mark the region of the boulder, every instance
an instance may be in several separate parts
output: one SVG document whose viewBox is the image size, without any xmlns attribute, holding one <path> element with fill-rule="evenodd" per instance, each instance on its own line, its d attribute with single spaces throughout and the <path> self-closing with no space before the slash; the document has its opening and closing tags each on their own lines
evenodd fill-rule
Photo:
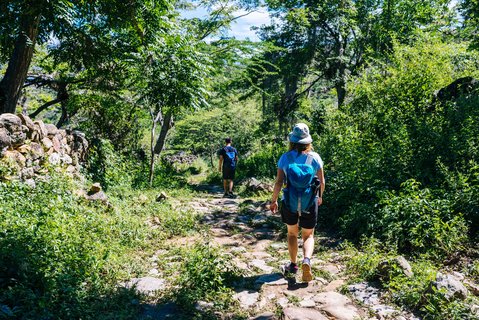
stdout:
<svg viewBox="0 0 479 320">
<path fill-rule="evenodd" d="M 165 281 L 162 279 L 160 279 L 152 277 L 143 277 L 141 278 L 134 278 L 125 284 L 125 287 L 130 289 L 134 289 L 140 293 L 145 295 L 149 295 L 155 293 L 156 291 L 163 290 L 165 287 Z"/>
<path fill-rule="evenodd" d="M 71 165 L 73 161 L 71 157 L 67 154 L 66 154 L 62 156 L 61 159 L 62 163 L 69 165 Z"/>
<path fill-rule="evenodd" d="M 39 141 L 40 141 L 49 134 L 42 120 L 36 120 L 34 123 L 34 129 L 32 135 L 32 140 Z"/>
<path fill-rule="evenodd" d="M 102 191 L 100 191 L 92 194 L 88 193 L 86 197 L 87 200 L 94 201 L 100 201 L 106 203 L 108 203 L 108 198 L 106 194 Z"/>
<path fill-rule="evenodd" d="M 52 165 L 56 166 L 56 165 L 60 164 L 61 160 L 60 155 L 57 153 L 54 152 L 50 154 L 48 158 L 48 162 Z"/>
<path fill-rule="evenodd" d="M 39 143 L 35 142 L 31 142 L 30 146 L 30 150 L 32 158 L 32 159 L 36 160 L 44 157 L 44 152 L 43 148 Z"/>
<path fill-rule="evenodd" d="M 263 191 L 272 192 L 273 190 L 273 185 L 268 184 L 260 181 L 253 177 L 249 178 L 242 182 L 242 184 L 246 186 L 247 190 L 254 192 L 258 192 Z"/>
<path fill-rule="evenodd" d="M 165 201 L 168 197 L 166 193 L 163 191 L 156 197 L 156 201 L 158 202 L 162 202 Z"/>
<path fill-rule="evenodd" d="M 462 299 L 466 299 L 468 295 L 468 290 L 457 278 L 452 275 L 448 274 L 443 274 L 438 272 L 436 276 L 436 281 L 432 282 L 432 286 L 433 286 L 437 289 L 445 289 L 445 296 L 447 299 L 456 298 Z"/>
<path fill-rule="evenodd" d="M 10 147 L 12 144 L 10 136 L 8 131 L 6 128 L 0 127 L 0 150 L 6 148 Z"/>
<path fill-rule="evenodd" d="M 52 148 L 53 146 L 53 142 L 49 138 L 45 136 L 41 141 L 43 146 L 45 150 L 48 150 Z"/>
<path fill-rule="evenodd" d="M 392 259 L 384 260 L 380 262 L 377 268 L 378 274 L 380 279 L 385 280 L 390 278 L 391 273 L 395 270 L 400 270 L 405 276 L 409 277 L 413 276 L 412 268 L 408 261 L 402 256 L 399 256 Z"/>
<path fill-rule="evenodd" d="M 49 136 L 53 136 L 52 137 L 56 135 L 58 132 L 58 130 L 56 126 L 52 124 L 45 124 L 45 128 L 47 132 L 48 137 Z"/>
<path fill-rule="evenodd" d="M 88 192 L 89 195 L 91 195 L 99 192 L 102 191 L 102 187 L 101 187 L 100 183 L 96 182 L 97 183 L 93 183 Z"/>
<path fill-rule="evenodd" d="M 467 286 L 471 293 L 475 295 L 475 296 L 479 296 L 479 285 L 478 285 L 471 281 L 467 280 L 464 282 L 466 286 Z"/>
<path fill-rule="evenodd" d="M 78 131 L 73 131 L 71 137 L 72 135 L 72 139 L 70 143 L 70 147 L 73 153 L 77 155 L 79 160 L 82 161 L 86 159 L 86 155 L 88 150 L 88 142 L 85 137 L 83 133 Z"/>
<path fill-rule="evenodd" d="M 21 176 L 23 180 L 27 180 L 33 178 L 35 173 L 34 174 L 34 169 L 31 167 L 25 167 L 27 168 L 23 168 L 21 172 Z"/>
<path fill-rule="evenodd" d="M 13 151 L 6 151 L 4 154 L 4 158 L 11 161 L 15 163 L 21 168 L 25 167 L 26 161 L 26 159 L 24 155 L 23 155 L 19 152 L 15 150 L 11 150 Z"/>
<path fill-rule="evenodd" d="M 55 136 L 54 135 L 51 139 L 52 143 L 52 146 L 55 151 L 60 153 L 61 151 L 61 144 L 57 137 Z"/>
<path fill-rule="evenodd" d="M 11 133 L 11 134 L 15 132 L 22 131 L 22 123 L 21 119 L 17 116 L 13 114 L 7 113 L 5 113 L 0 115 L 0 127 L 5 128 Z"/>
<path fill-rule="evenodd" d="M 8 135 L 10 139 L 10 146 L 18 146 L 24 143 L 27 137 L 21 119 L 17 116 L 13 114 L 7 113 L 0 115 L 0 128 L 3 128 L 1 135 L 4 137 L 0 139 L 1 140 L 0 144 L 4 144 L 9 140 L 4 136 Z"/>
<path fill-rule="evenodd" d="M 26 154 L 30 154 L 31 152 L 31 146 L 26 144 L 22 145 L 16 149 L 16 150 L 25 155 Z"/>
<path fill-rule="evenodd" d="M 22 124 L 28 128 L 28 131 L 33 131 L 35 127 L 33 121 L 29 116 L 21 114 L 16 115 L 18 116 L 21 121 Z"/>
</svg>

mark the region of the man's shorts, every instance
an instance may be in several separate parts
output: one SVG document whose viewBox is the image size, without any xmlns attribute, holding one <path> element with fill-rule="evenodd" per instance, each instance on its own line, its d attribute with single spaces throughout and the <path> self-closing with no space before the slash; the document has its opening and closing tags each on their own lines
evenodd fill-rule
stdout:
<svg viewBox="0 0 479 320">
<path fill-rule="evenodd" d="M 235 168 L 223 167 L 222 173 L 223 175 L 223 179 L 228 180 L 233 180 L 235 177 Z"/>
<path fill-rule="evenodd" d="M 318 206 L 317 199 L 315 199 L 314 203 L 308 211 L 301 213 L 301 217 L 297 212 L 291 212 L 285 204 L 284 201 L 281 201 L 280 208 L 281 217 L 283 223 L 290 225 L 295 225 L 299 222 L 299 226 L 303 228 L 310 229 L 315 228 L 317 222 L 318 210 Z"/>
</svg>

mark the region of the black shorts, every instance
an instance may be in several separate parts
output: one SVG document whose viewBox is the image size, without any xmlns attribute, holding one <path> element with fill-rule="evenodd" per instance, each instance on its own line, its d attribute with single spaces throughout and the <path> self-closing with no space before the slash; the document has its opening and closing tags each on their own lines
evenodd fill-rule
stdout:
<svg viewBox="0 0 479 320">
<path fill-rule="evenodd" d="M 223 179 L 228 180 L 233 180 L 235 177 L 235 168 L 223 167 L 222 173 L 223 175 Z"/>
<path fill-rule="evenodd" d="M 287 207 L 283 201 L 281 201 L 279 210 L 281 214 L 282 222 L 291 225 L 297 225 L 299 220 L 299 226 L 303 228 L 310 229 L 314 229 L 316 225 L 317 221 L 318 211 L 318 206 L 317 199 L 315 199 L 314 203 L 311 207 L 306 213 L 304 212 L 299 216 L 298 212 L 291 212 Z"/>
</svg>

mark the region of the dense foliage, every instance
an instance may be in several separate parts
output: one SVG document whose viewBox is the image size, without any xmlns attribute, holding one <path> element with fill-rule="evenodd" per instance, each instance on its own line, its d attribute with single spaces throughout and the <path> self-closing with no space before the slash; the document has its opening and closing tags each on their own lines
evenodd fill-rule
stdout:
<svg viewBox="0 0 479 320">
<path fill-rule="evenodd" d="M 428 250 L 441 249 L 442 253 L 450 254 L 459 249 L 466 223 L 471 231 L 477 230 L 477 207 L 458 203 L 459 198 L 467 194 L 477 192 L 476 181 L 478 154 L 473 146 L 477 144 L 478 113 L 474 106 L 477 102 L 477 90 L 457 98 L 444 99 L 438 90 L 447 86 L 456 79 L 477 74 L 476 55 L 466 51 L 466 46 L 451 45 L 427 36 L 413 46 L 397 46 L 390 62 L 372 67 L 361 77 L 357 79 L 351 101 L 346 112 L 331 113 L 330 123 L 322 138 L 324 156 L 330 163 L 331 197 L 328 208 L 348 236 L 358 236 L 364 233 L 386 238 L 403 250 L 419 249 L 418 244 Z M 425 240 L 426 234 L 434 239 Z"/>
<path fill-rule="evenodd" d="M 234 1 L 82 1 L 13 0 L 0 2 L 0 112 L 21 112 L 64 128 L 84 131 L 91 145 L 82 175 L 89 182 L 99 182 L 110 198 L 106 205 L 87 202 L 76 190 L 87 188 L 85 182 L 75 182 L 50 168 L 48 179 L 38 179 L 35 189 L 17 181 L 5 181 L 10 168 L 0 165 L 0 318 L 134 318 L 138 313 L 137 294 L 118 285 L 124 280 L 145 272 L 134 252 L 148 251 L 151 242 L 202 231 L 197 213 L 153 201 L 159 190 L 187 197 L 194 193 L 188 183 L 220 182 L 217 153 L 225 138 L 230 136 L 239 152 L 238 181 L 252 176 L 270 182 L 275 176 L 278 158 L 287 148 L 286 136 L 295 122 L 307 122 L 312 132 L 314 149 L 325 161 L 326 187 L 319 228 L 326 226 L 361 247 L 345 246 L 352 257 L 348 269 L 361 279 L 376 281 L 379 262 L 402 253 L 412 261 L 415 276 L 407 279 L 395 270 L 382 283 L 391 301 L 431 319 L 460 319 L 468 316 L 466 302 L 445 299 L 443 292 L 431 292 L 428 286 L 444 262 L 477 257 L 479 230 L 479 107 L 478 1 L 348 0 L 267 0 L 262 3 L 273 19 L 258 29 L 259 43 L 228 38 L 225 33 L 239 9 L 257 10 L 260 2 L 252 0 Z M 203 242 L 178 251 L 178 268 L 185 276 L 176 280 L 172 299 L 193 309 L 197 300 L 210 300 L 226 308 L 231 304 L 231 284 L 239 273 L 217 249 Z M 180 12 L 196 5 L 207 11 L 206 18 L 184 19 Z M 469 265 L 466 276 L 479 280 L 479 263 Z M 179 164 L 171 161 L 178 154 L 192 157 Z"/>
</svg>

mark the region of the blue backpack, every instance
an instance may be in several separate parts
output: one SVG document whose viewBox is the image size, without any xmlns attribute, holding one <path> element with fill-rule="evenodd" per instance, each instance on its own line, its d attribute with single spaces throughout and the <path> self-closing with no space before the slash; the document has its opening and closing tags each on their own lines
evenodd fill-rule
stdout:
<svg viewBox="0 0 479 320">
<path fill-rule="evenodd" d="M 316 172 L 312 166 L 313 156 L 307 153 L 306 163 L 302 164 L 295 163 L 293 154 L 291 152 L 286 155 L 289 163 L 286 171 L 287 183 L 286 188 L 283 188 L 284 200 L 290 212 L 308 213 L 308 211 L 314 203 L 316 193 L 317 189 L 313 182 L 314 177 L 316 176 Z"/>
<path fill-rule="evenodd" d="M 235 168 L 236 166 L 236 153 L 234 149 L 225 147 L 224 149 L 226 156 L 225 158 L 224 156 L 224 163 L 231 168 Z"/>
</svg>

